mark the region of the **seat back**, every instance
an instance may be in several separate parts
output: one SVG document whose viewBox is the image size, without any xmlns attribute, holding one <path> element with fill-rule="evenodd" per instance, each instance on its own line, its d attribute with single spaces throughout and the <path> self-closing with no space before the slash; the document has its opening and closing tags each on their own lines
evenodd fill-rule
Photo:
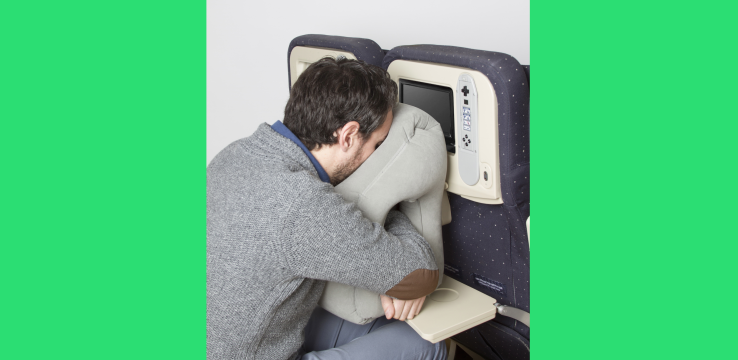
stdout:
<svg viewBox="0 0 738 360">
<path fill-rule="evenodd" d="M 385 56 L 383 66 L 397 82 L 410 81 L 452 89 L 454 111 L 450 116 L 454 126 L 451 131 L 454 152 L 448 152 L 449 173 L 447 179 L 452 221 L 443 227 L 445 274 L 496 299 L 500 303 L 530 312 L 529 249 L 525 222 L 529 215 L 530 204 L 529 191 L 529 79 L 525 68 L 512 56 L 502 53 L 436 45 L 415 45 L 394 47 Z M 454 336 L 455 340 L 487 358 L 524 359 L 529 357 L 530 328 L 510 318 L 498 316 L 493 320 Z M 478 147 L 469 149 L 477 152 L 478 169 L 481 178 L 486 165 L 497 166 L 496 185 L 488 188 L 479 183 L 471 185 L 453 173 L 461 167 L 459 154 L 466 144 L 469 132 L 462 129 L 463 104 L 460 100 L 466 96 L 457 89 L 463 78 L 462 74 L 467 74 L 475 84 L 477 107 L 477 134 Z"/>
</svg>

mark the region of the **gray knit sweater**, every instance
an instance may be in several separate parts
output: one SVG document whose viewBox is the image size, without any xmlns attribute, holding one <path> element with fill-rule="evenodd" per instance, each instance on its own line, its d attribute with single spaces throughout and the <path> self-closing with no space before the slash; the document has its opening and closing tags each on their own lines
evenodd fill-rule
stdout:
<svg viewBox="0 0 738 360">
<path fill-rule="evenodd" d="M 303 330 L 323 291 L 326 281 L 340 282 L 396 297 L 409 299 L 423 296 L 435 290 L 438 272 L 430 247 L 403 214 L 392 210 L 387 218 L 385 228 L 364 218 L 356 206 L 335 193 L 332 185 L 322 182 L 310 160 L 296 144 L 274 131 L 266 124 L 262 124 L 252 136 L 232 143 L 217 155 L 207 168 L 207 359 L 292 359 L 299 356 L 303 338 Z"/>
</svg>

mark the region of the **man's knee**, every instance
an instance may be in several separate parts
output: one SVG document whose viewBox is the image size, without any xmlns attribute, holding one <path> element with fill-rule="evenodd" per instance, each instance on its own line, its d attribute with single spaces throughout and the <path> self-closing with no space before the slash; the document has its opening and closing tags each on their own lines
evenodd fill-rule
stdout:
<svg viewBox="0 0 738 360">
<path fill-rule="evenodd" d="M 404 346 L 400 346 L 395 348 L 398 353 L 404 353 L 410 356 L 398 356 L 398 358 L 408 358 L 434 360 L 443 360 L 447 359 L 447 350 L 444 340 L 434 344 L 420 337 L 407 323 L 399 321 L 385 326 L 378 330 L 392 332 L 390 336 L 394 339 L 400 340 Z"/>
<path fill-rule="evenodd" d="M 447 350 L 446 346 L 445 341 L 439 341 L 438 343 L 434 344 L 432 344 L 434 348 L 433 352 L 434 350 L 432 359 L 435 360 L 446 360 L 447 358 Z"/>
<path fill-rule="evenodd" d="M 374 360 L 378 359 L 429 360 L 445 360 L 447 356 L 445 342 L 431 343 L 423 339 L 405 322 L 396 321 L 372 330 L 369 334 L 359 337 L 339 347 L 320 351 L 312 352 L 305 355 L 301 360 L 316 359 L 324 360 L 343 359 L 359 359 Z"/>
</svg>

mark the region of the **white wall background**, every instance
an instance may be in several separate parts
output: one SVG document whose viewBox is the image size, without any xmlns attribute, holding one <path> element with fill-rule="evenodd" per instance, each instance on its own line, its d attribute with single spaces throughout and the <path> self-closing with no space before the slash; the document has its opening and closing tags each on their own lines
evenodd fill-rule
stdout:
<svg viewBox="0 0 738 360">
<path fill-rule="evenodd" d="M 401 45 L 426 44 L 449 45 L 508 53 L 515 57 L 521 64 L 530 64 L 529 0 L 459 0 L 381 0 L 361 2 L 357 1 L 315 0 L 310 1 L 280 0 L 254 2 L 245 0 L 207 0 L 207 164 L 222 149 L 233 141 L 250 135 L 259 124 L 266 122 L 270 124 L 282 118 L 284 107 L 289 96 L 287 65 L 287 50 L 291 39 L 304 34 L 319 34 L 366 38 L 376 41 L 384 50 Z"/>
</svg>

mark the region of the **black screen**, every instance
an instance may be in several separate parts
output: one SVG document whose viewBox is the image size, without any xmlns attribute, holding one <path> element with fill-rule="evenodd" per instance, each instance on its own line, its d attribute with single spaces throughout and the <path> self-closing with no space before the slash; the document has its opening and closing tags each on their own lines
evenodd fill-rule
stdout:
<svg viewBox="0 0 738 360">
<path fill-rule="evenodd" d="M 454 140 L 453 91 L 449 88 L 401 79 L 400 82 L 400 102 L 417 107 L 431 115 L 441 125 L 446 141 L 447 151 L 455 153 Z"/>
</svg>

